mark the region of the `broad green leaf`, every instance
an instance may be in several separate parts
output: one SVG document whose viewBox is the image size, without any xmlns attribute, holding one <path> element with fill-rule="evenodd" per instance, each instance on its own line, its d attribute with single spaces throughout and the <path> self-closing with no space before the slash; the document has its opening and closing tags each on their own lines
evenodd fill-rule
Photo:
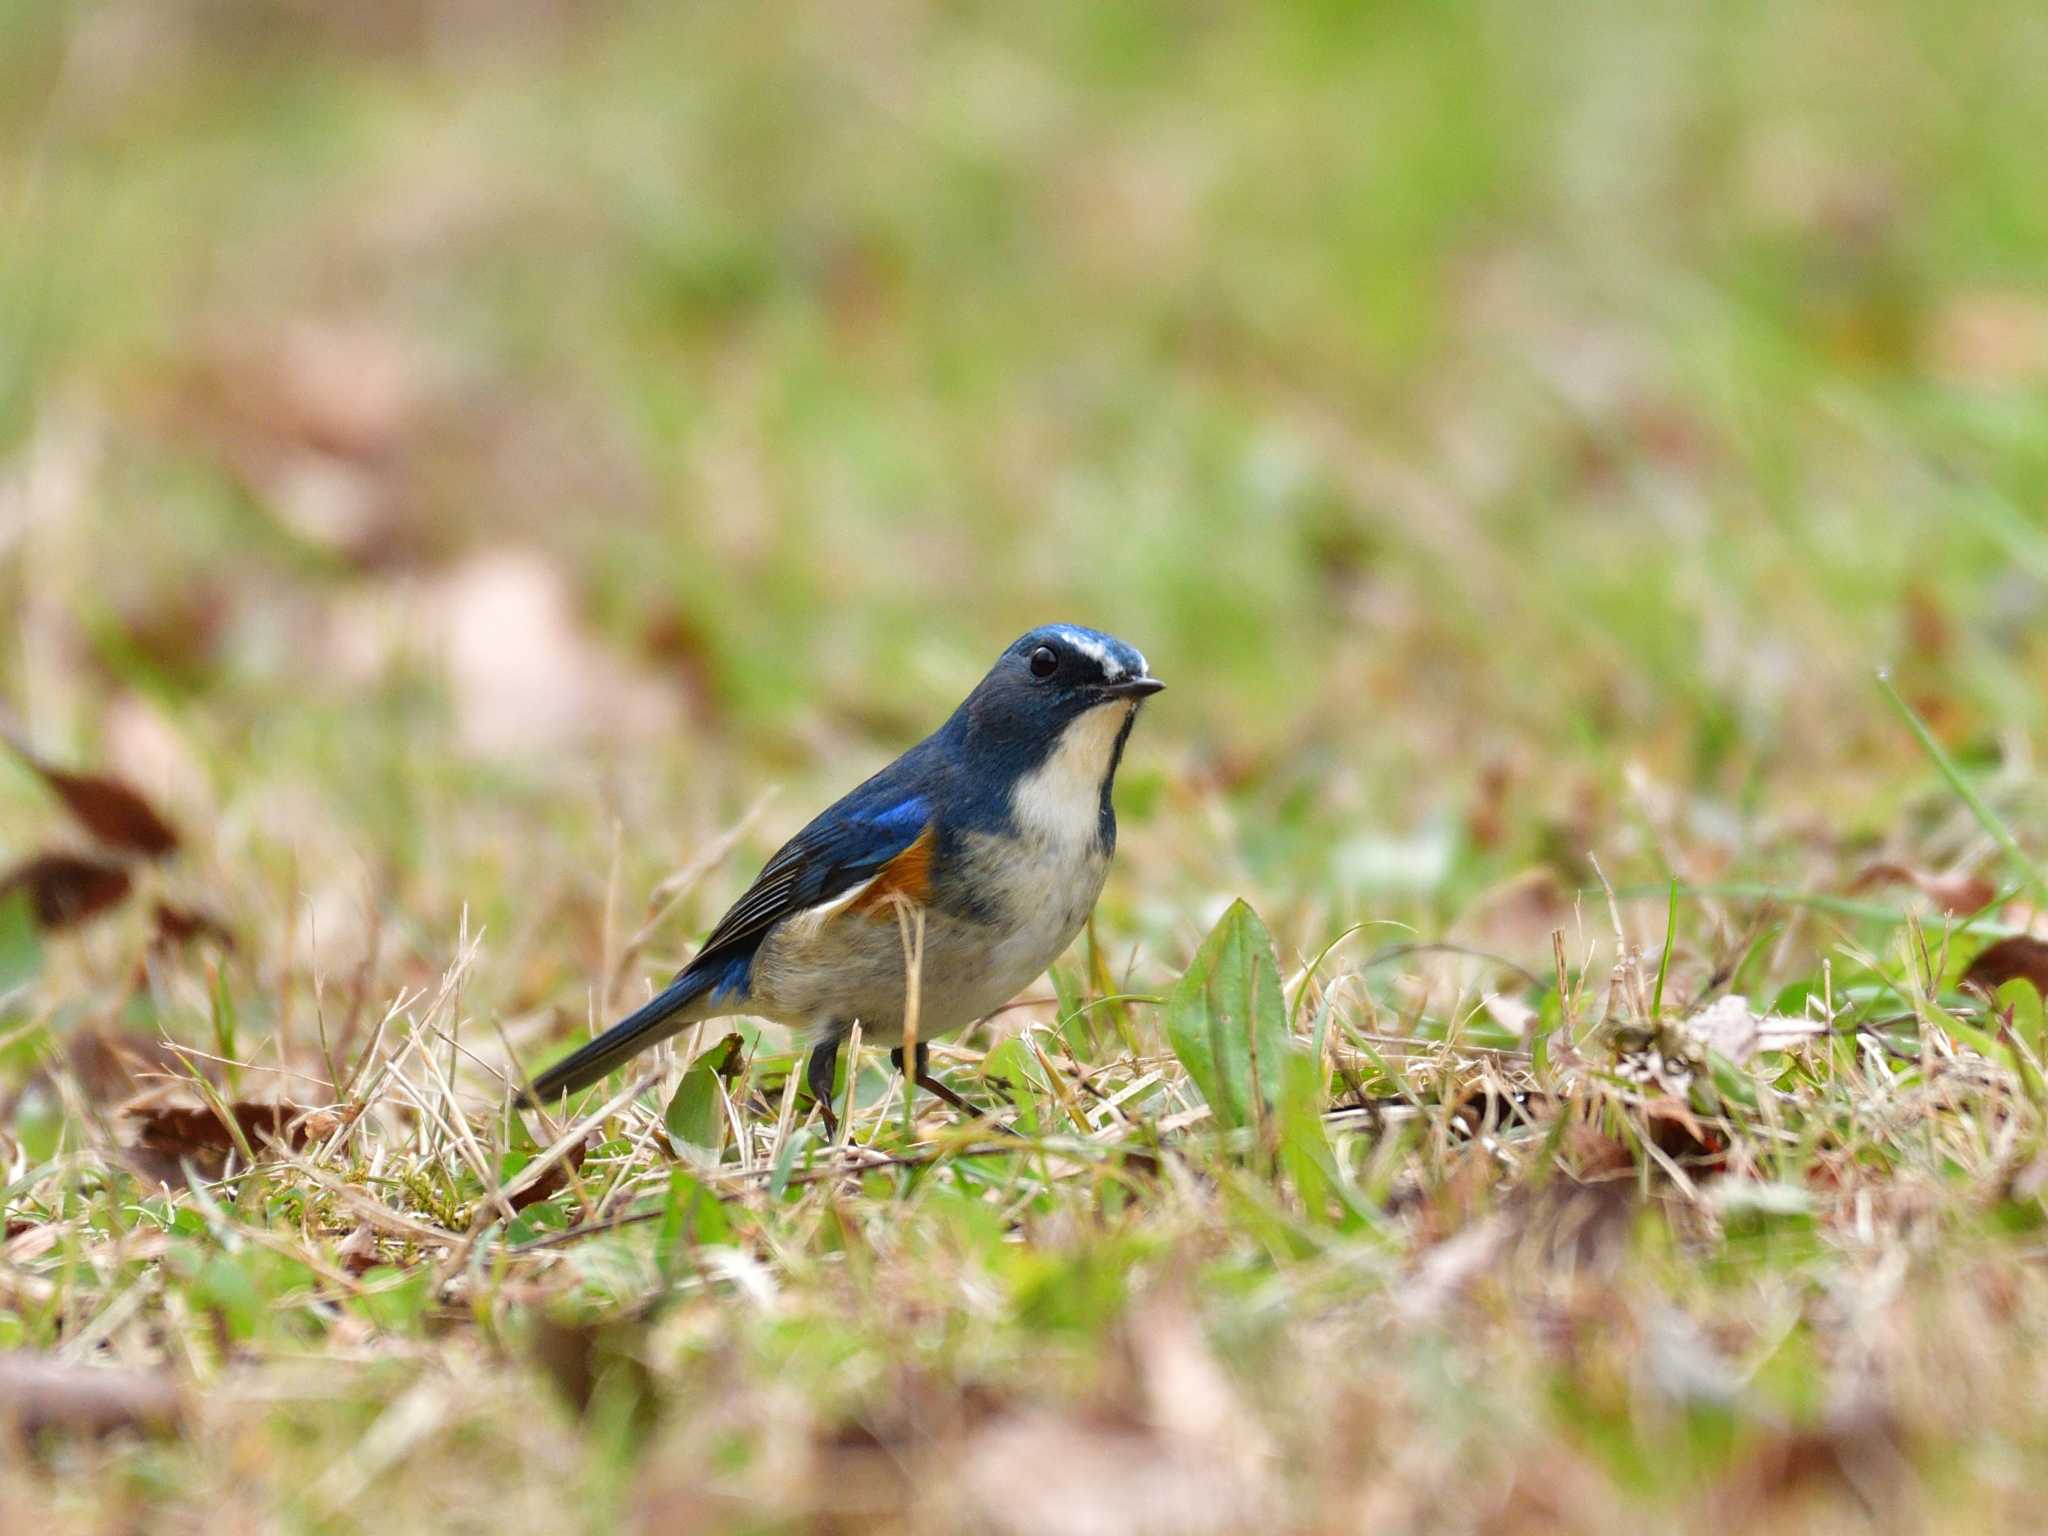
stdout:
<svg viewBox="0 0 2048 1536">
<path fill-rule="evenodd" d="M 1232 904 L 1198 950 L 1191 965 L 1166 999 L 1166 1022 L 1171 1045 L 1211 1107 L 1218 1125 L 1224 1129 L 1263 1124 L 1283 1101 L 1291 1046 L 1277 960 L 1268 931 L 1249 905 L 1240 899 Z"/>
<path fill-rule="evenodd" d="M 1707 1063 L 1712 1086 L 1722 1101 L 1753 1111 L 1758 1104 L 1754 1086 L 1746 1073 L 1720 1051 L 1708 1050 Z M 1720 1106 L 1714 1105 L 1712 1110 L 1718 1113 Z"/>
<path fill-rule="evenodd" d="M 217 1313 L 231 1339 L 244 1340 L 253 1337 L 267 1313 L 265 1299 L 251 1271 L 254 1267 L 250 1254 L 232 1255 L 221 1253 L 210 1257 L 195 1276 L 190 1287 L 190 1298 L 201 1307 Z"/>
<path fill-rule="evenodd" d="M 504 1117 L 506 1124 L 508 1150 L 515 1154 L 525 1154 L 513 1162 L 508 1158 L 509 1166 L 501 1166 L 499 1183 L 503 1182 L 525 1165 L 541 1148 L 529 1131 L 522 1116 L 508 1110 Z"/>
<path fill-rule="evenodd" d="M 723 1245 L 730 1241 L 730 1226 L 723 1207 L 717 1196 L 679 1165 L 671 1170 L 669 1186 L 660 1226 L 657 1254 L 665 1273 L 673 1273 L 673 1260 L 682 1249 L 708 1245 Z"/>
<path fill-rule="evenodd" d="M 687 1071 L 665 1112 L 664 1123 L 672 1140 L 679 1148 L 687 1146 L 716 1156 L 722 1149 L 725 1120 L 718 1076 L 711 1065 L 695 1065 Z"/>
<path fill-rule="evenodd" d="M 0 999 L 27 984 L 38 974 L 41 962 L 41 949 L 28 893 L 23 889 L 0 896 Z"/>
<path fill-rule="evenodd" d="M 736 1031 L 696 1055 L 665 1112 L 665 1125 L 677 1149 L 688 1147 L 708 1152 L 714 1161 L 722 1151 L 727 1122 L 720 1083 L 736 1076 L 744 1066 L 746 1042 Z"/>
<path fill-rule="evenodd" d="M 1062 967 L 1054 967 L 1049 974 L 1056 996 L 1057 1016 L 1061 1022 L 1062 1035 L 1080 1060 L 1092 1060 L 1093 1044 L 1091 1022 L 1084 1010 L 1084 993 L 1077 980 Z"/>
<path fill-rule="evenodd" d="M 1030 1070 L 1029 1054 L 1018 1037 L 1012 1036 L 990 1051 L 984 1060 L 982 1069 L 985 1077 L 994 1077 L 1007 1085 L 1012 1100 L 1019 1112 L 1019 1126 L 1027 1136 L 1037 1136 L 1041 1126 L 1038 1110 L 1038 1089 Z"/>
<path fill-rule="evenodd" d="M 772 1168 L 769 1194 L 772 1199 L 781 1199 L 788 1187 L 795 1163 L 797 1151 L 804 1138 L 793 1131 L 783 1137 Z"/>
<path fill-rule="evenodd" d="M 1290 1050 L 1285 1059 L 1281 1113 L 1281 1162 L 1302 1203 L 1305 1216 L 1313 1223 L 1344 1222 L 1346 1215 L 1335 1208 L 1338 1181 L 1323 1122 L 1325 1083 L 1321 1062 L 1304 1051 Z"/>
<path fill-rule="evenodd" d="M 379 1265 L 367 1270 L 353 1299 L 354 1309 L 380 1330 L 400 1334 L 414 1333 L 419 1329 L 431 1307 L 433 1299 L 432 1273 L 425 1267 L 406 1270 L 386 1265 Z"/>
</svg>

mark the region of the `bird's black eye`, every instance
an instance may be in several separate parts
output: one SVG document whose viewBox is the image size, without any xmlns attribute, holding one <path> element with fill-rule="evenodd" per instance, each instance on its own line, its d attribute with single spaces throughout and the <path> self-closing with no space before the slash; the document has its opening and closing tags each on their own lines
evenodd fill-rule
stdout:
<svg viewBox="0 0 2048 1536">
<path fill-rule="evenodd" d="M 1029 658 L 1030 669 L 1034 676 L 1043 679 L 1051 676 L 1058 669 L 1059 657 L 1055 650 L 1049 646 L 1041 645 L 1032 652 Z"/>
</svg>

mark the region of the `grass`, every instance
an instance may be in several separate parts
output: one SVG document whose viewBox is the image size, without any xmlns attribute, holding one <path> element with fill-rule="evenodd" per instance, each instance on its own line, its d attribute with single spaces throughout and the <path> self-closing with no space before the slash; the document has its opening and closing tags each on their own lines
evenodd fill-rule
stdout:
<svg viewBox="0 0 2048 1536">
<path fill-rule="evenodd" d="M 0 720 L 54 765 L 114 775 L 177 829 L 171 857 L 95 841 L 31 769 L 0 765 L 0 868 L 48 853 L 94 861 L 92 915 L 61 925 L 0 897 L 1 1363 L 0 1507 L 49 1528 L 1080 1530 L 2030 1529 L 2043 1479 L 2043 1011 L 2027 982 L 1963 989 L 1974 956 L 2034 926 L 2048 567 L 2043 22 L 2030 6 L 1594 10 L 1549 3 L 1318 7 L 515 7 L 496 17 L 406 0 L 323 11 L 154 3 L 0 8 Z M 508 1116 L 504 1081 L 561 1055 L 665 978 L 783 836 L 939 719 L 1015 632 L 1052 617 L 1099 624 L 1137 642 L 1172 688 L 1147 709 L 1119 785 L 1119 860 L 1089 934 L 1019 1006 L 935 1053 L 940 1072 L 1019 1135 L 961 1123 L 862 1055 L 846 1144 L 827 1143 L 780 1034 L 710 1025 L 554 1118 Z"/>
</svg>

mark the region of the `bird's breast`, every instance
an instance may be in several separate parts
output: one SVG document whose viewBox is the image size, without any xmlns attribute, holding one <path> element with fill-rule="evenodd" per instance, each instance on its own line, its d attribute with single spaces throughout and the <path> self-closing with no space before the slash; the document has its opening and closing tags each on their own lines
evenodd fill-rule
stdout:
<svg viewBox="0 0 2048 1536">
<path fill-rule="evenodd" d="M 929 1038 L 951 1033 L 989 1014 L 1030 985 L 1073 940 L 1102 892 L 1110 857 L 1093 839 L 1071 840 L 1008 832 L 962 834 L 943 879 L 935 880 L 929 905 L 871 911 L 845 899 L 783 921 L 765 938 L 754 961 L 750 1010 L 788 1024 L 815 1026 L 834 1021 L 841 1028 L 858 1017 L 869 1040 L 892 1044 L 902 1037 L 908 965 L 913 947 L 919 947 L 920 1031 Z"/>
<path fill-rule="evenodd" d="M 1108 850 L 1093 836 L 1049 837 L 1026 830 L 1015 833 L 973 834 L 964 839 L 962 887 L 972 895 L 972 907 L 981 920 L 981 938 L 990 950 L 988 969 L 992 979 L 1016 992 L 1035 978 L 1067 947 L 1088 917 L 1103 889 L 1109 865 Z"/>
<path fill-rule="evenodd" d="M 1132 702 L 1115 702 L 1096 706 L 1068 722 L 1045 759 L 1019 777 L 1010 794 L 1011 816 L 1020 837 L 1062 852 L 1106 841 L 1105 790 L 1115 768 L 1121 740 L 1136 708 Z"/>
</svg>

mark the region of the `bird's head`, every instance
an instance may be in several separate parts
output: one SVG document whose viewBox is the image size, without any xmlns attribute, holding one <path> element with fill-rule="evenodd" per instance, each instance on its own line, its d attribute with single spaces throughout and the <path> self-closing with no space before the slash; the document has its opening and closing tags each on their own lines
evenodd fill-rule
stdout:
<svg viewBox="0 0 2048 1536">
<path fill-rule="evenodd" d="M 953 723 L 970 752 L 992 767 L 1005 766 L 1011 779 L 1033 773 L 1050 790 L 1054 779 L 1069 793 L 1106 792 L 1139 703 L 1166 686 L 1151 675 L 1144 656 L 1132 646 L 1107 634 L 1073 625 L 1055 624 L 1031 630 L 1009 646 L 962 706 Z"/>
<path fill-rule="evenodd" d="M 1007 648 L 963 706 L 976 733 L 1008 740 L 1025 739 L 1053 743 L 1074 723 L 1101 710 L 1121 720 L 1140 701 L 1166 686 L 1151 676 L 1144 656 L 1130 645 L 1107 634 L 1073 625 L 1055 624 L 1028 631 Z"/>
</svg>

